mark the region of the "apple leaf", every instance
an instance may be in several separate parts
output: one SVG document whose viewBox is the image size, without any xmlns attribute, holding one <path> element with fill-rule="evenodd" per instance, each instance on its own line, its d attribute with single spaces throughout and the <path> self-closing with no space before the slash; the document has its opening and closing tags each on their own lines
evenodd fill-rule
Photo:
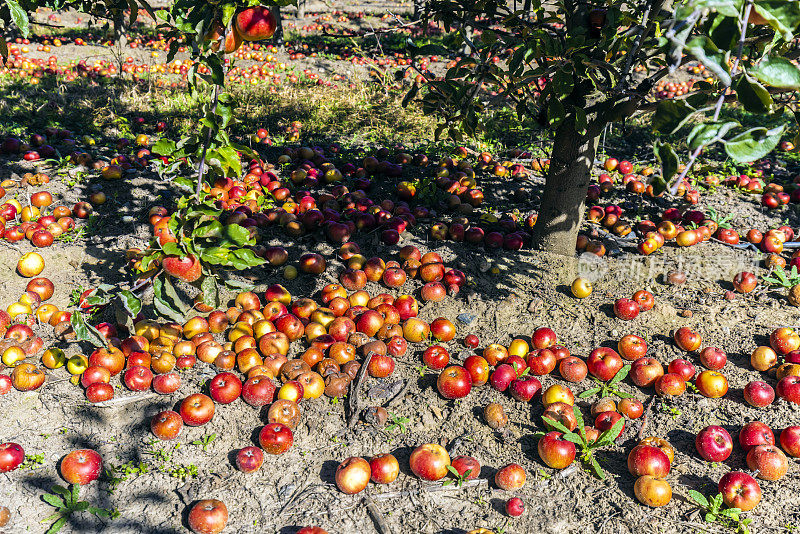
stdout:
<svg viewBox="0 0 800 534">
<path fill-rule="evenodd" d="M 696 125 L 689 134 L 686 141 L 688 146 L 692 150 L 712 144 L 722 139 L 733 128 L 740 126 L 739 121 L 721 121 L 717 122 L 707 122 Z"/>
<path fill-rule="evenodd" d="M 747 111 L 760 114 L 769 112 L 773 104 L 773 100 L 768 90 L 760 83 L 746 74 L 740 77 L 735 87 L 738 101 L 744 108 Z"/>
<path fill-rule="evenodd" d="M 29 33 L 29 20 L 26 12 L 19 4 L 16 0 L 4 0 L 9 9 L 13 21 L 19 30 L 23 37 L 28 37 Z"/>
<path fill-rule="evenodd" d="M 671 144 L 662 142 L 657 140 L 654 144 L 654 154 L 662 169 L 662 180 L 658 182 L 653 181 L 654 193 L 657 196 L 667 189 L 666 188 L 667 184 L 677 172 L 678 166 L 678 157 Z"/>
<path fill-rule="evenodd" d="M 729 86 L 731 82 L 728 63 L 729 52 L 724 52 L 719 49 L 710 38 L 703 36 L 696 36 L 686 43 L 686 51 L 693 56 L 718 77 L 721 83 L 725 86 Z"/>
<path fill-rule="evenodd" d="M 653 131 L 664 134 L 673 132 L 682 125 L 685 120 L 697 111 L 683 100 L 663 100 L 657 104 L 656 110 L 653 115 L 651 124 Z"/>
<path fill-rule="evenodd" d="M 756 64 L 753 68 L 749 70 L 749 74 L 762 83 L 769 86 L 780 89 L 793 90 L 800 90 L 800 69 L 793 63 L 789 60 L 779 56 L 772 56 L 765 59 Z"/>
<path fill-rule="evenodd" d="M 758 127 L 752 128 L 730 139 L 725 141 L 725 150 L 729 157 L 737 163 L 751 162 L 760 159 L 770 152 L 777 146 L 786 127 L 785 123 L 781 126 L 768 130 L 762 127 Z"/>
<path fill-rule="evenodd" d="M 584 430 L 585 423 L 580 409 L 577 405 L 573 405 L 573 413 L 576 419 L 577 427 L 580 431 L 581 435 L 585 441 L 585 428 Z"/>
<path fill-rule="evenodd" d="M 108 343 L 105 337 L 95 328 L 85 322 L 85 318 L 83 312 L 77 311 L 71 315 L 70 322 L 78 340 L 88 342 L 97 347 L 106 347 Z"/>
</svg>

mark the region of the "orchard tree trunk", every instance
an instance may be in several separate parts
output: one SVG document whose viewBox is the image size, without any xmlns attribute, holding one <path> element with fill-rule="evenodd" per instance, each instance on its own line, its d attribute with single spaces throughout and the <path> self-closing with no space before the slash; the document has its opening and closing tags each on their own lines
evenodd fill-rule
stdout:
<svg viewBox="0 0 800 534">
<path fill-rule="evenodd" d="M 276 26 L 275 31 L 273 36 L 274 42 L 278 47 L 284 47 L 284 37 L 282 23 L 282 16 L 281 11 L 279 6 L 273 6 L 271 10 L 276 19 Z"/>
<path fill-rule="evenodd" d="M 533 243 L 535 249 L 567 256 L 574 256 L 577 236 L 583 218 L 585 201 L 590 179 L 590 173 L 597 147 L 599 137 L 582 135 L 575 131 L 574 122 L 568 118 L 561 123 L 556 131 L 548 173 L 536 224 L 534 228 Z"/>
</svg>

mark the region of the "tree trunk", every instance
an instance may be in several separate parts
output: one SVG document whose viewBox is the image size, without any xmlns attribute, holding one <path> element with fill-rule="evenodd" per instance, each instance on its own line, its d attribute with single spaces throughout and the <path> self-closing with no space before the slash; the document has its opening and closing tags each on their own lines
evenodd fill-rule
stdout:
<svg viewBox="0 0 800 534">
<path fill-rule="evenodd" d="M 548 173 L 536 224 L 534 228 L 533 242 L 534 248 L 545 251 L 567 256 L 574 256 L 577 236 L 583 217 L 585 200 L 590 179 L 590 172 L 597 148 L 598 137 L 582 135 L 575 131 L 574 123 L 570 118 L 566 118 L 556 131 Z"/>
<path fill-rule="evenodd" d="M 281 11 L 279 6 L 273 6 L 271 10 L 276 19 L 276 26 L 275 31 L 273 37 L 274 43 L 279 47 L 284 47 L 284 37 L 282 23 L 282 18 Z"/>
</svg>

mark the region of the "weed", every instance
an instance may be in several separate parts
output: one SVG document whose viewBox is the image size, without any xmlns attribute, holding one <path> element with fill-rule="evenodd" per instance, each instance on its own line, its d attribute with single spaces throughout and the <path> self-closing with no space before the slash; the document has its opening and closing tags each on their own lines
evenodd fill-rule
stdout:
<svg viewBox="0 0 800 534">
<path fill-rule="evenodd" d="M 52 506 L 56 509 L 55 513 L 42 520 L 41 523 L 55 521 L 46 532 L 46 534 L 53 534 L 60 531 L 69 520 L 74 513 L 87 512 L 101 518 L 114 519 L 119 516 L 119 512 L 115 510 L 109 510 L 93 506 L 88 502 L 79 500 L 80 485 L 73 484 L 68 488 L 57 485 L 51 487 L 51 493 L 44 494 L 42 498 L 46 503 Z"/>
<path fill-rule="evenodd" d="M 723 508 L 723 494 L 718 494 L 710 498 L 706 498 L 703 494 L 695 490 L 689 490 L 689 498 L 701 507 L 705 511 L 704 520 L 710 523 L 718 523 L 728 528 L 734 529 L 738 534 L 750 534 L 749 524 L 753 521 L 749 518 L 742 519 L 740 515 L 742 511 L 738 508 Z"/>
<path fill-rule="evenodd" d="M 629 373 L 631 367 L 629 364 L 621 368 L 613 378 L 607 382 L 603 382 L 593 377 L 594 381 L 598 385 L 583 392 L 579 396 L 579 398 L 586 398 L 599 393 L 601 398 L 607 397 L 613 395 L 623 399 L 628 398 L 633 398 L 633 396 L 622 391 L 617 388 L 616 384 L 620 383 Z"/>
<path fill-rule="evenodd" d="M 140 462 L 137 464 L 131 460 L 124 464 L 117 466 L 111 465 L 105 469 L 105 477 L 108 482 L 108 492 L 112 494 L 120 483 L 126 481 L 132 476 L 138 476 L 148 472 L 148 467 L 146 463 Z"/>
<path fill-rule="evenodd" d="M 24 460 L 20 466 L 20 469 L 28 469 L 32 470 L 40 468 L 44 462 L 44 454 L 30 455 L 26 454 Z"/>
<path fill-rule="evenodd" d="M 461 487 L 467 480 L 473 469 L 466 470 L 463 474 L 459 474 L 455 468 L 450 465 L 447 466 L 448 471 L 455 477 L 455 480 L 447 480 L 443 482 L 442 486 L 447 486 L 453 484 L 457 487 Z"/>
<path fill-rule="evenodd" d="M 586 436 L 583 416 L 578 406 L 573 406 L 573 412 L 577 423 L 578 433 L 571 431 L 561 423 L 552 419 L 543 416 L 544 422 L 548 425 L 563 433 L 563 438 L 575 444 L 579 449 L 578 453 L 583 467 L 591 472 L 598 478 L 602 480 L 605 478 L 605 474 L 597 460 L 594 456 L 594 452 L 598 449 L 613 443 L 620 433 L 624 425 L 624 418 L 619 419 L 611 428 L 605 431 L 598 437 L 596 441 L 589 441 Z"/>
<path fill-rule="evenodd" d="M 217 437 L 216 433 L 212 433 L 212 434 L 204 436 L 197 440 L 191 442 L 192 445 L 202 446 L 203 452 L 207 452 L 208 447 L 211 443 L 215 441 Z"/>
</svg>

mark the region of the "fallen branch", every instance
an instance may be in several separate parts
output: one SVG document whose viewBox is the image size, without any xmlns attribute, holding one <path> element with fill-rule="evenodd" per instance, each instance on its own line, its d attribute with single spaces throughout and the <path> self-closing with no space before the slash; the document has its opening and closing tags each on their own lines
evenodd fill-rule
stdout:
<svg viewBox="0 0 800 534">
<path fill-rule="evenodd" d="M 358 394 L 363 382 L 367 368 L 371 360 L 374 353 L 370 352 L 366 357 L 357 374 L 356 378 L 353 382 L 348 403 L 350 414 L 348 421 L 348 427 L 352 428 L 358 420 L 358 418 L 363 408 L 358 398 Z"/>
<path fill-rule="evenodd" d="M 388 525 L 382 513 L 374 501 L 369 497 L 365 497 L 364 501 L 368 512 L 374 523 L 377 531 L 381 534 L 392 534 L 392 531 Z"/>
<path fill-rule="evenodd" d="M 384 408 L 388 409 L 404 398 L 414 381 L 413 379 L 409 379 L 397 394 L 384 404 Z"/>
<path fill-rule="evenodd" d="M 96 403 L 89 403 L 88 405 L 93 407 L 106 408 L 123 406 L 143 400 L 159 397 L 160 395 L 156 393 L 147 393 L 147 394 L 113 398 L 109 400 Z"/>
<path fill-rule="evenodd" d="M 644 431 L 646 427 L 648 415 L 650 413 L 656 397 L 657 396 L 653 395 L 648 403 L 646 408 L 642 417 L 642 423 L 640 428 L 638 432 L 638 440 L 641 441 L 644 436 Z"/>
<path fill-rule="evenodd" d="M 447 492 L 489 484 L 486 479 L 473 479 L 465 482 L 461 485 L 451 484 L 445 486 L 440 483 L 433 485 L 422 486 L 413 490 L 390 492 L 378 494 L 371 497 L 376 501 L 381 501 L 396 498 L 422 494 L 423 493 L 434 493 Z"/>
</svg>

